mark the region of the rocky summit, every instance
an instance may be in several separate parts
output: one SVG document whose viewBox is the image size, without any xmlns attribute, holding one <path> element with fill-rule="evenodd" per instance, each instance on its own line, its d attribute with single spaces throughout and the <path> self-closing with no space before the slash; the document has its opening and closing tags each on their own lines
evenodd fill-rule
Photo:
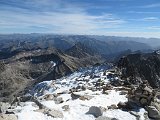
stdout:
<svg viewBox="0 0 160 120">
<path fill-rule="evenodd" d="M 160 88 L 160 55 L 158 51 L 156 51 L 152 53 L 142 53 L 130 54 L 120 59 L 118 63 L 118 67 L 121 69 L 122 77 L 128 81 L 128 84 L 136 84 L 141 83 L 146 80 L 153 88 Z"/>
<path fill-rule="evenodd" d="M 0 120 L 82 120 L 80 119 L 88 120 L 147 120 L 151 119 L 160 120 L 160 83 L 159 79 L 160 75 L 160 57 L 159 51 L 144 51 L 135 51 L 123 49 L 122 43 L 113 41 L 112 42 L 98 41 L 90 36 L 71 36 L 49 35 L 39 36 L 35 35 L 35 41 L 33 42 L 18 35 L 17 41 L 5 36 L 3 37 L 9 42 L 5 43 L 0 40 L 0 44 L 5 46 L 0 48 Z M 114 49 L 115 44 L 120 47 L 120 50 Z M 105 51 L 106 46 L 109 51 Z"/>
<path fill-rule="evenodd" d="M 146 81 L 142 84 L 136 85 L 138 84 L 126 85 L 125 86 L 125 81 L 118 73 L 120 72 L 119 68 L 113 67 L 111 68 L 108 64 L 104 64 L 100 66 L 91 67 L 80 69 L 69 75 L 60 78 L 55 80 L 44 81 L 36 84 L 32 89 L 22 96 L 17 97 L 14 102 L 10 103 L 1 102 L 1 116 L 2 120 L 6 120 L 2 118 L 7 115 L 7 119 L 12 119 L 12 118 L 20 120 L 33 120 L 31 119 L 40 120 L 38 119 L 47 120 L 45 119 L 54 120 L 70 120 L 71 118 L 75 120 L 85 119 L 88 120 L 137 120 L 141 120 L 152 119 L 159 120 L 160 112 L 159 107 L 160 103 L 159 92 L 152 88 Z M 112 84 L 116 82 L 118 84 Z"/>
</svg>

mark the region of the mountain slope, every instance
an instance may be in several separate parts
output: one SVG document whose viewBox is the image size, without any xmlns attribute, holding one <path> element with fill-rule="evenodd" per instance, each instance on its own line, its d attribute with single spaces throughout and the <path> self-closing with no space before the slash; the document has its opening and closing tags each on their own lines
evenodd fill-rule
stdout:
<svg viewBox="0 0 160 120">
<path fill-rule="evenodd" d="M 92 51 L 92 48 L 88 48 L 88 46 L 87 45 L 80 42 L 77 43 L 72 47 L 66 50 L 65 53 L 71 56 L 79 58 L 83 58 L 92 56 L 96 55 L 96 53 L 93 49 Z"/>
<path fill-rule="evenodd" d="M 63 35 L 45 34 L 12 34 L 10 35 L 0 35 L 0 44 L 2 47 L 0 50 L 2 49 L 6 49 L 10 48 L 15 49 L 16 47 L 17 51 L 19 49 L 31 50 L 34 49 L 43 48 L 54 47 L 63 51 L 64 51 L 74 46 L 75 44 L 80 42 L 81 43 L 85 45 L 89 48 L 91 48 L 96 51 L 100 54 L 102 54 L 106 55 L 115 53 L 127 50 L 129 49 L 133 51 L 140 50 L 146 50 L 151 49 L 151 47 L 144 43 L 132 41 L 124 40 L 122 42 L 121 38 L 119 38 L 120 40 L 111 39 L 101 40 L 95 37 L 96 38 L 91 38 L 90 36 L 84 35 Z"/>
<path fill-rule="evenodd" d="M 2 66 L 6 66 L 1 70 L 0 75 L 0 84 L 2 84 L 0 92 L 0 97 L 1 97 L 5 98 L 0 100 L 4 101 L 12 100 L 16 94 L 17 94 L 21 91 L 22 91 L 27 87 L 31 86 L 42 81 L 47 80 L 55 79 L 66 75 L 80 68 L 80 67 L 84 67 L 92 65 L 103 62 L 103 60 L 97 57 L 92 56 L 83 58 L 77 58 L 64 54 L 63 52 L 56 49 L 51 48 L 49 49 L 41 49 L 29 51 L 22 51 L 11 57 L 10 58 L 1 60 Z M 17 87 L 20 85 L 21 83 L 21 87 Z"/>
</svg>

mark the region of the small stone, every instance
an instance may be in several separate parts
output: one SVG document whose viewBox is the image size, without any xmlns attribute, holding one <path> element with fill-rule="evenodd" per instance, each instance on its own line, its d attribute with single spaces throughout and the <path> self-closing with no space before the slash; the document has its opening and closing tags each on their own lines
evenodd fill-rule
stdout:
<svg viewBox="0 0 160 120">
<path fill-rule="evenodd" d="M 122 91 L 118 94 L 123 95 L 125 95 L 129 92 L 125 91 Z"/>
<path fill-rule="evenodd" d="M 79 99 L 85 101 L 85 100 L 89 100 L 93 98 L 93 96 L 85 95 L 80 97 L 79 98 Z"/>
<path fill-rule="evenodd" d="M 140 118 L 140 116 L 137 112 L 133 111 L 128 112 L 133 115 L 139 120 Z"/>
<path fill-rule="evenodd" d="M 119 109 L 125 109 L 126 107 L 126 103 L 121 102 L 120 101 L 117 105 Z"/>
<path fill-rule="evenodd" d="M 53 100 L 54 99 L 54 95 L 50 94 L 48 94 L 44 96 L 44 99 L 49 100 Z"/>
<path fill-rule="evenodd" d="M 81 88 L 84 92 L 87 88 L 87 87 L 83 85 Z"/>
<path fill-rule="evenodd" d="M 78 98 L 82 96 L 72 93 L 71 94 L 72 100 L 78 99 Z"/>
<path fill-rule="evenodd" d="M 107 111 L 108 108 L 106 108 L 101 106 L 99 107 L 103 112 Z"/>
<path fill-rule="evenodd" d="M 61 107 L 63 108 L 61 109 L 64 109 L 64 111 L 69 111 L 70 107 L 69 109 L 69 105 L 65 105 Z"/>
<path fill-rule="evenodd" d="M 64 102 L 63 98 L 61 97 L 56 98 L 54 99 L 55 103 L 55 104 L 59 104 Z"/>
<path fill-rule="evenodd" d="M 147 98 L 140 98 L 140 100 L 139 101 L 141 105 L 147 105 L 148 103 L 148 102 Z"/>
<path fill-rule="evenodd" d="M 112 106 L 108 106 L 108 109 L 117 109 L 118 107 L 114 104 L 110 105 Z"/>
</svg>

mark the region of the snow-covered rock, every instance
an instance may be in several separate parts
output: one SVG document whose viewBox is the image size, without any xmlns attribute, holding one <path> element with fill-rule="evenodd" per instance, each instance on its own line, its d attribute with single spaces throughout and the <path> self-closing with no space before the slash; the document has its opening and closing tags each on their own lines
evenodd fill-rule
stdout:
<svg viewBox="0 0 160 120">
<path fill-rule="evenodd" d="M 107 71 L 108 67 L 103 66 L 99 67 L 94 67 L 82 69 L 70 75 L 61 78 L 56 80 L 45 81 L 38 84 L 35 87 L 30 93 L 32 95 L 36 98 L 37 98 L 40 103 L 48 109 L 46 110 L 56 110 L 51 112 L 38 112 L 40 107 L 36 106 L 33 102 L 25 102 L 25 106 L 17 106 L 16 109 L 16 115 L 18 116 L 18 120 L 95 120 L 94 114 L 97 117 L 102 116 L 102 114 L 108 118 L 115 118 L 119 120 L 136 120 L 137 118 L 133 115 L 126 111 L 122 111 L 121 109 L 106 109 L 109 107 L 107 106 L 116 105 L 120 102 L 125 102 L 128 100 L 126 96 L 126 94 L 121 94 L 121 90 L 118 90 L 118 88 L 111 87 L 107 87 L 104 91 L 108 94 L 103 94 L 103 92 L 102 88 L 105 86 L 111 82 L 109 81 L 114 81 L 114 75 L 111 75 L 111 71 Z M 55 118 L 54 115 L 56 113 L 55 111 L 60 111 L 59 112 L 61 117 Z M 140 110 L 140 111 L 136 113 L 142 116 L 143 116 L 144 112 Z M 140 120 L 144 120 L 144 118 L 145 117 L 140 117 Z M 93 109 L 93 106 L 97 106 L 97 109 Z M 87 112 L 91 113 L 93 114 L 86 114 Z M 56 99 L 60 99 L 61 100 L 56 100 Z M 95 83 L 99 82 L 99 84 Z M 58 101 L 58 104 L 56 104 L 57 102 Z"/>
</svg>

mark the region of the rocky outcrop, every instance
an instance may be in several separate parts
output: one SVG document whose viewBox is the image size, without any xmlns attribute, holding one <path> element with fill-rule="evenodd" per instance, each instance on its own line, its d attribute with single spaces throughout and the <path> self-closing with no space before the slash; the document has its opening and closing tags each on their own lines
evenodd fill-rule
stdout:
<svg viewBox="0 0 160 120">
<path fill-rule="evenodd" d="M 122 76 L 122 78 L 126 80 L 128 83 L 129 84 L 138 84 L 143 82 L 141 81 L 147 80 L 150 85 L 154 88 L 160 88 L 160 54 L 159 54 L 156 52 L 152 53 L 140 53 L 127 55 L 127 56 L 120 59 L 117 66 L 121 70 Z"/>
<path fill-rule="evenodd" d="M 130 111 L 130 113 L 134 115 L 138 118 L 140 118 L 140 116 L 134 113 L 133 110 L 138 108 L 142 108 L 141 107 L 145 108 L 148 113 L 148 117 L 153 119 L 158 120 L 160 119 L 160 104 L 158 96 L 159 96 L 159 92 L 150 87 L 148 83 L 147 85 L 147 81 L 144 82 L 138 86 L 132 86 L 132 87 L 128 92 L 128 101 L 124 103 L 122 102 L 118 103 L 117 105 L 119 109 Z"/>
<path fill-rule="evenodd" d="M 53 48 L 49 48 L 47 49 L 42 49 L 27 51 L 23 50 L 19 52 L 13 56 L 7 59 L 4 59 L 2 63 L 0 60 L 0 97 L 1 97 L 0 101 L 7 101 L 11 102 L 17 97 L 24 94 L 28 89 L 38 83 L 47 80 L 56 79 L 71 73 L 81 67 L 85 67 L 90 65 L 94 65 L 96 63 L 101 61 L 100 59 L 92 56 L 91 58 L 76 58 L 68 55 L 59 50 Z"/>
<path fill-rule="evenodd" d="M 134 87 L 129 91 L 128 96 L 128 101 L 131 102 L 132 102 L 139 106 L 144 106 L 142 107 L 150 105 L 152 101 L 153 101 L 156 94 L 154 90 L 146 84 L 144 83 L 141 84 L 141 85 L 136 88 L 136 86 L 134 89 Z"/>
</svg>

